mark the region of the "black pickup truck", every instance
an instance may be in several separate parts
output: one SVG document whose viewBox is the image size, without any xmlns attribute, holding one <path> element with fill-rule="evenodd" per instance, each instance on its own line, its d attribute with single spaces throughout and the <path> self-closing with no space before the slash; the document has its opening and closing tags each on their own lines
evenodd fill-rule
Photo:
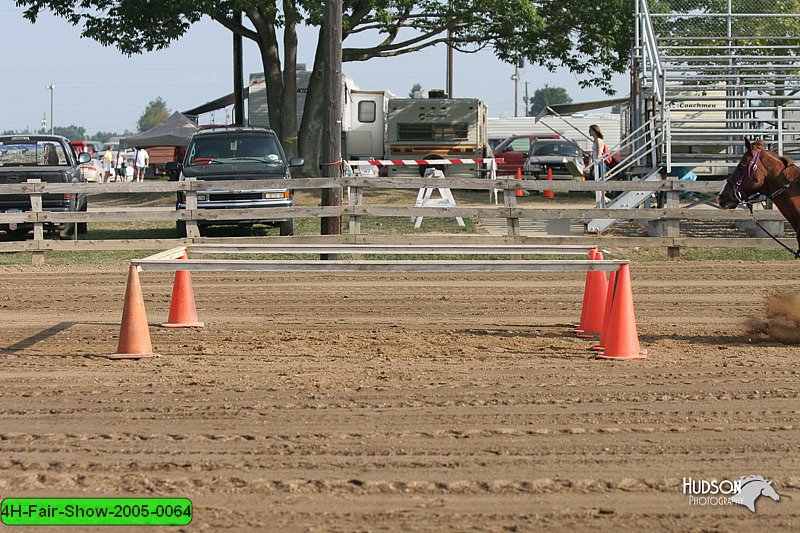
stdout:
<svg viewBox="0 0 800 533">
<path fill-rule="evenodd" d="M 47 183 L 75 183 L 86 182 L 80 170 L 79 165 L 88 161 L 89 154 L 85 153 L 77 156 L 65 137 L 53 135 L 1 135 L 0 140 L 0 189 L 3 185 L 24 183 L 30 179 L 37 179 Z M 87 199 L 85 194 L 43 194 L 42 199 L 42 209 L 48 211 L 87 211 Z M 31 203 L 29 195 L 0 194 L 0 212 L 11 213 L 31 210 Z M 73 236 L 76 224 L 78 233 L 84 233 L 88 230 L 86 222 L 74 224 L 46 225 L 45 229 L 49 231 L 60 231 L 61 238 Z M 24 239 L 32 228 L 32 224 L 5 223 L 0 225 L 0 229 L 14 237 Z"/>
<path fill-rule="evenodd" d="M 287 158 L 275 133 L 267 128 L 235 126 L 220 126 L 200 130 L 195 133 L 190 141 L 183 164 L 168 163 L 166 169 L 173 173 L 180 173 L 178 180 L 192 178 L 202 181 L 222 182 L 273 179 L 291 179 L 290 167 L 303 166 L 303 158 Z M 294 231 L 294 222 L 292 218 L 278 217 L 227 220 L 222 210 L 293 207 L 295 198 L 287 180 L 287 187 L 266 189 L 256 186 L 241 190 L 212 189 L 197 191 L 197 208 L 219 210 L 220 215 L 212 219 L 200 221 L 200 228 L 213 225 L 228 225 L 249 226 L 260 223 L 279 227 L 280 235 L 292 235 Z M 178 238 L 186 237 L 185 221 L 179 220 L 176 225 Z M 178 193 L 176 209 L 186 209 L 186 199 L 184 193 Z"/>
</svg>

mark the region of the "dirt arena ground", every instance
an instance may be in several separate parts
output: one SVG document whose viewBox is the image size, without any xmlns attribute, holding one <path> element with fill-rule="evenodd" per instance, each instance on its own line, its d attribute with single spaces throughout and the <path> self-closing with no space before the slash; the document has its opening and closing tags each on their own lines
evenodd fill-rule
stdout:
<svg viewBox="0 0 800 533">
<path fill-rule="evenodd" d="M 584 276 L 578 273 L 521 275 L 297 274 L 202 273 L 192 276 L 199 316 L 208 326 L 201 330 L 163 330 L 155 326 L 167 317 L 173 275 L 144 271 L 141 278 L 156 359 L 113 362 L 97 356 L 115 352 L 127 272 L 125 267 L 0 267 L 0 496 L 164 496 L 191 498 L 195 518 L 186 531 L 518 531 L 545 530 L 797 531 L 800 527 L 800 430 L 798 412 L 800 346 L 767 340 L 746 331 L 753 317 L 764 317 L 764 297 L 779 287 L 800 290 L 797 262 L 730 262 L 634 263 L 632 273 L 639 334 L 650 358 L 631 362 L 596 361 L 585 350 L 591 343 L 568 336 L 568 325 L 579 318 Z M 770 479 L 782 499 L 759 498 L 755 514 L 740 506 L 692 506 L 681 490 L 682 479 L 736 479 L 751 473 Z"/>
</svg>

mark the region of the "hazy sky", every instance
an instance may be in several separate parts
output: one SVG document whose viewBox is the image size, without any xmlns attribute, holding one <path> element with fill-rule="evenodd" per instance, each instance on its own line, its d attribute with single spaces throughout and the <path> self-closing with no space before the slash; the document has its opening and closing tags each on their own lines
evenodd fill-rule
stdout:
<svg viewBox="0 0 800 533">
<path fill-rule="evenodd" d="M 136 132 L 136 122 L 149 102 L 160 96 L 170 109 L 182 111 L 232 92 L 232 35 L 220 25 L 207 19 L 193 26 L 188 33 L 165 50 L 127 57 L 114 48 L 103 47 L 92 40 L 81 38 L 79 29 L 49 14 L 42 15 L 36 24 L 29 23 L 11 0 L 0 0 L 0 34 L 4 49 L 0 85 L 3 104 L 0 108 L 0 131 L 40 127 L 43 114 L 50 125 L 50 91 L 45 88 L 54 83 L 55 126 L 82 125 L 90 135 L 98 131 L 122 132 L 126 129 Z M 446 52 L 444 46 L 415 54 L 343 65 L 343 72 L 352 77 L 361 89 L 376 90 L 387 89 L 404 98 L 416 82 L 427 88 L 444 88 L 446 84 L 445 69 Z M 514 117 L 514 67 L 497 60 L 488 49 L 477 54 L 455 54 L 454 96 L 479 98 L 485 100 L 492 118 L 504 113 Z M 523 114 L 522 96 L 527 82 L 529 94 L 545 85 L 565 87 L 575 102 L 602 99 L 606 95 L 599 89 L 579 89 L 577 77 L 565 70 L 552 74 L 544 69 L 528 65 L 520 70 L 519 113 Z M 300 35 L 298 62 L 306 62 L 311 69 L 316 42 L 316 32 L 306 28 Z M 262 71 L 257 46 L 245 38 L 244 43 L 245 84 L 249 73 Z M 619 95 L 628 94 L 628 77 L 621 74 L 613 80 Z M 216 123 L 225 122 L 225 111 L 219 111 L 214 118 Z M 203 116 L 201 122 L 211 122 L 211 116 Z"/>
</svg>

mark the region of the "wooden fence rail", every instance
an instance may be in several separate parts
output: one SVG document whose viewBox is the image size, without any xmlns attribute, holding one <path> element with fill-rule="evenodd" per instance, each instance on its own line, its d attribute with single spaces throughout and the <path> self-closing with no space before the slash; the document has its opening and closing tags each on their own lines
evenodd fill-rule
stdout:
<svg viewBox="0 0 800 533">
<path fill-rule="evenodd" d="M 570 244 L 601 242 L 608 246 L 705 247 L 774 247 L 771 239 L 680 238 L 679 221 L 726 221 L 751 220 L 747 210 L 687 209 L 678 207 L 680 192 L 717 193 L 723 188 L 721 182 L 693 182 L 676 180 L 607 182 L 517 180 L 513 179 L 381 177 L 343 177 L 336 179 L 303 178 L 290 180 L 293 190 L 310 190 L 335 187 L 349 187 L 355 205 L 221 210 L 196 208 L 198 191 L 286 187 L 286 180 L 188 181 L 172 182 L 63 184 L 32 182 L 2 185 L 0 195 L 23 194 L 31 196 L 31 211 L 15 213 L 0 213 L 0 224 L 21 223 L 34 224 L 34 240 L 0 242 L 0 251 L 29 251 L 34 253 L 34 262 L 41 262 L 45 250 L 65 250 L 164 249 L 180 244 L 219 242 L 227 240 L 200 237 L 199 232 L 191 231 L 201 221 L 350 216 L 350 234 L 336 237 L 291 237 L 294 242 L 405 243 L 420 239 L 413 236 L 368 236 L 361 232 L 361 217 L 415 217 L 485 219 L 506 219 L 508 237 L 488 237 L 492 242 Z M 48 223 L 101 222 L 186 221 L 189 239 L 125 239 L 57 241 L 44 239 L 42 228 Z M 663 194 L 665 208 L 609 209 L 518 206 L 515 192 L 519 190 L 538 191 L 547 189 L 557 191 L 647 191 Z M 586 222 L 598 218 L 663 222 L 666 230 L 663 237 L 574 236 L 523 237 L 520 233 L 519 219 L 545 220 L 564 219 Z M 364 205 L 365 192 L 374 189 L 416 189 L 424 187 L 492 191 L 501 190 L 504 200 L 502 206 L 470 207 L 402 207 L 383 205 Z M 170 207 L 133 207 L 125 205 L 92 210 L 85 212 L 54 212 L 41 210 L 41 196 L 45 194 L 111 194 L 180 193 L 186 194 L 187 210 L 176 210 Z M 783 217 L 775 210 L 758 210 L 755 217 L 760 221 L 782 221 Z M 273 237 L 236 237 L 236 242 L 262 242 Z M 452 237 L 464 242 L 478 242 L 482 237 L 461 235 Z M 788 246 L 794 246 L 793 239 L 784 239 Z"/>
</svg>

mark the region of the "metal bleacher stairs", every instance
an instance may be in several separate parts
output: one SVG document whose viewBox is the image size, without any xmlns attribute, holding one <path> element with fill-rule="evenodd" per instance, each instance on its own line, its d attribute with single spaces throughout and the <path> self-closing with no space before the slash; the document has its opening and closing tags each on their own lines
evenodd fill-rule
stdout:
<svg viewBox="0 0 800 533">
<path fill-rule="evenodd" d="M 612 179 L 625 172 L 634 179 L 659 180 L 658 169 L 680 167 L 691 169 L 703 179 L 722 178 L 737 164 L 744 150 L 744 138 L 762 139 L 770 149 L 793 158 L 800 156 L 800 31 L 800 13 L 785 13 L 786 3 L 774 1 L 730 0 L 721 12 L 710 11 L 709 4 L 695 0 L 677 0 L 669 3 L 643 0 L 636 0 L 635 44 L 632 62 L 633 84 L 630 105 L 631 133 L 614 150 L 624 154 L 621 164 L 609 172 L 605 179 Z M 608 207 L 634 208 L 648 200 L 649 193 L 630 192 L 619 196 Z M 586 228 L 590 232 L 604 231 L 616 221 L 606 218 L 591 221 Z"/>
</svg>

